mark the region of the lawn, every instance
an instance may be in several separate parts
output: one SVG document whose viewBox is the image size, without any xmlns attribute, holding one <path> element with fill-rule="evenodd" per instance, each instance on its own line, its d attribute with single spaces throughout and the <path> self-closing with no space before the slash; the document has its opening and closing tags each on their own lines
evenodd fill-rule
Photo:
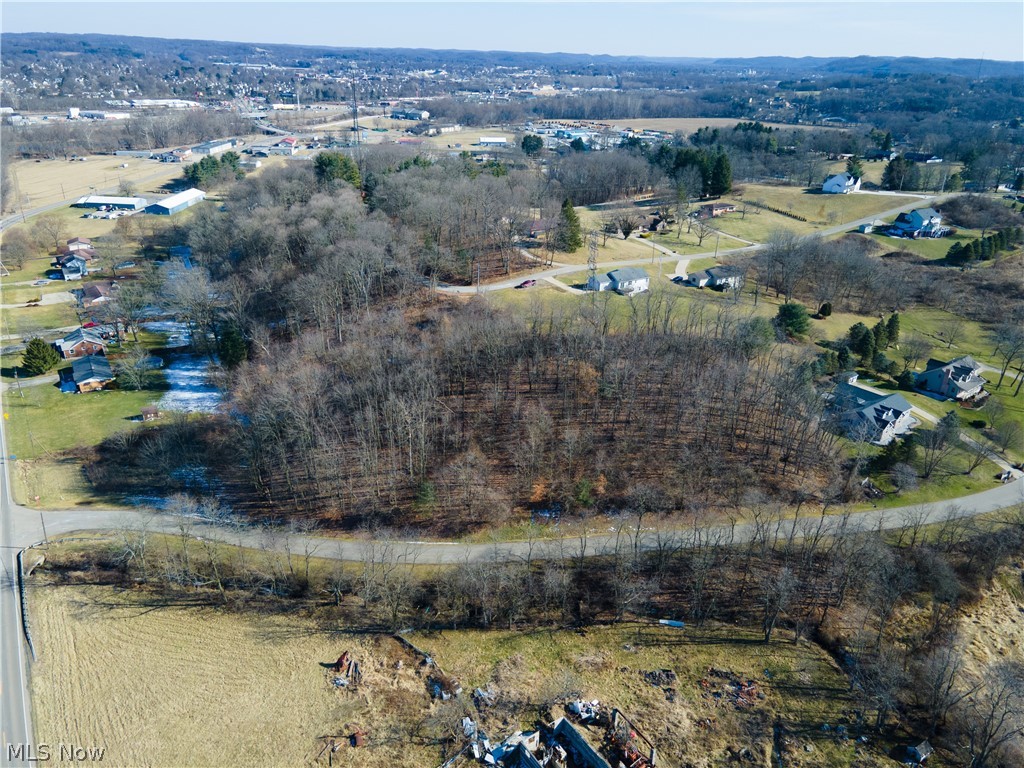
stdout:
<svg viewBox="0 0 1024 768">
<path fill-rule="evenodd" d="M 159 399 L 162 393 L 158 391 L 105 390 L 82 394 L 64 394 L 51 384 L 22 388 L 20 397 L 17 390 L 6 393 L 4 405 L 9 416 L 7 424 L 8 449 L 20 459 L 32 459 L 55 454 L 71 449 L 96 445 L 112 433 L 137 426 L 140 422 L 134 421 L 143 406 L 150 405 Z"/>
<path fill-rule="evenodd" d="M 3 304 L 24 304 L 31 300 L 39 300 L 43 295 L 67 292 L 76 287 L 81 287 L 81 283 L 71 283 L 60 280 L 55 280 L 44 286 L 3 286 L 2 293 Z"/>
<path fill-rule="evenodd" d="M 744 217 L 741 212 L 726 214 L 715 219 L 714 226 L 724 232 L 754 242 L 763 242 L 777 229 L 787 229 L 804 235 L 828 227 L 851 222 L 900 207 L 924 202 L 919 199 L 906 196 L 882 196 L 861 194 L 841 195 L 829 195 L 799 187 L 747 184 L 742 186 L 742 197 L 725 195 L 722 201 L 735 203 L 742 208 L 743 201 L 757 202 L 807 218 L 804 222 L 771 211 L 749 207 Z"/>
<path fill-rule="evenodd" d="M 164 603 L 98 586 L 31 588 L 30 605 L 38 658 L 31 679 L 35 733 L 40 743 L 68 743 L 106 747 L 104 762 L 117 766 L 185 767 L 239 764 L 242 754 L 247 765 L 273 766 L 313 765 L 324 735 L 346 737 L 357 723 L 369 729 L 370 743 L 354 763 L 346 747 L 334 758 L 341 764 L 381 768 L 421 768 L 439 763 L 437 748 L 401 736 L 430 711 L 426 686 L 408 653 L 387 636 L 352 636 L 310 619 L 269 614 L 238 615 L 206 606 L 204 600 Z M 351 651 L 364 672 L 359 694 L 333 689 L 321 663 L 333 662 L 345 650 Z"/>
<path fill-rule="evenodd" d="M 3 310 L 1 331 L 2 335 L 23 338 L 38 336 L 46 338 L 53 336 L 52 330 L 78 324 L 79 318 L 74 302 L 61 304 L 28 306 L 21 308 Z"/>
<path fill-rule="evenodd" d="M 981 231 L 975 230 L 959 229 L 956 235 L 940 238 L 923 238 L 915 239 L 891 237 L 884 235 L 872 233 L 869 237 L 879 243 L 887 252 L 898 251 L 908 251 L 930 261 L 939 261 L 944 259 L 950 247 L 956 242 L 965 243 L 981 237 Z"/>
</svg>

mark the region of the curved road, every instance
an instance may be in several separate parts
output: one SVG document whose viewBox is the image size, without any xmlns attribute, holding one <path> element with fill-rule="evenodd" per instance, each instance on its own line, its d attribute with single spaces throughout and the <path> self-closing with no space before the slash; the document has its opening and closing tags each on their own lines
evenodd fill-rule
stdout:
<svg viewBox="0 0 1024 768">
<path fill-rule="evenodd" d="M 0 657 L 0 766 L 29 766 L 29 760 L 12 758 L 6 745 L 31 744 L 32 732 L 26 644 L 22 635 L 19 598 L 16 582 L 16 552 L 43 539 L 44 534 L 51 537 L 77 531 L 143 526 L 155 531 L 179 531 L 178 522 L 165 516 L 129 511 L 95 510 L 34 511 L 14 503 L 10 490 L 4 420 L 0 417 L 0 446 L 3 464 L 0 485 Z M 1024 481 L 1020 479 L 956 501 L 924 504 L 913 507 L 859 512 L 847 516 L 809 517 L 781 522 L 781 536 L 799 536 L 805 531 L 834 532 L 843 524 L 848 531 L 888 529 L 972 516 L 1024 504 Z M 544 541 L 491 544 L 469 544 L 434 542 L 394 542 L 395 546 L 408 555 L 410 562 L 442 564 L 495 559 L 560 557 L 598 554 L 616 545 L 617 534 L 607 533 L 588 537 Z M 328 539 L 291 535 L 287 543 L 279 536 L 270 539 L 261 531 L 193 521 L 192 534 L 239 545 L 314 552 L 319 557 L 359 561 L 379 542 Z M 686 548 L 698 539 L 740 544 L 759 535 L 752 523 L 728 527 L 710 527 L 675 532 L 673 542 Z M 482 286 L 441 286 L 443 292 L 464 294 L 513 288 L 523 277 Z M 829 236 L 921 204 L 917 202 L 819 232 Z M 604 268 L 682 259 L 678 254 L 662 252 L 662 256 L 600 264 Z M 532 274 L 533 278 L 547 278 L 584 270 L 586 265 L 561 265 Z M 656 533 L 644 533 L 638 546 L 647 549 L 659 546 Z M 723 254 L 757 250 L 761 245 L 726 250 Z M 0 229 L 17 218 L 0 221 Z M 63 204 L 33 210 L 37 213 Z M 685 258 L 714 255 L 710 252 Z M 925 198 L 934 203 L 940 198 Z"/>
</svg>

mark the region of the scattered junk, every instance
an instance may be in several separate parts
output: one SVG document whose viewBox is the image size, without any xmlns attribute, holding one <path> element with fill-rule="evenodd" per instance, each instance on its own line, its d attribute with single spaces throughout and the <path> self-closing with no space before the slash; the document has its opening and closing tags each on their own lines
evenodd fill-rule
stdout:
<svg viewBox="0 0 1024 768">
<path fill-rule="evenodd" d="M 581 700 L 577 700 L 568 704 L 566 708 L 569 713 L 577 722 L 584 723 L 600 723 L 603 716 L 603 710 L 601 706 L 600 701 L 595 699 L 589 702 Z"/>
<path fill-rule="evenodd" d="M 366 731 L 357 725 L 350 737 L 350 745 L 357 748 L 366 746 L 368 735 Z"/>
<path fill-rule="evenodd" d="M 659 619 L 658 623 L 668 627 L 681 629 L 685 628 L 685 623 L 681 621 L 664 619 Z"/>
<path fill-rule="evenodd" d="M 606 735 L 609 751 L 613 759 L 630 768 L 655 768 L 656 762 L 656 751 L 652 742 L 643 735 L 636 726 L 617 710 L 612 712 L 612 723 Z"/>
<path fill-rule="evenodd" d="M 757 702 L 765 697 L 756 681 L 742 678 L 727 670 L 721 670 L 712 667 L 708 669 L 708 674 L 698 682 L 704 699 L 717 706 L 731 702 L 738 709 L 753 707 Z"/>
<path fill-rule="evenodd" d="M 927 739 L 918 744 L 907 747 L 907 756 L 915 764 L 922 764 L 932 753 L 934 750 Z"/>
<path fill-rule="evenodd" d="M 473 699 L 478 709 L 493 707 L 497 701 L 497 695 L 492 689 L 489 683 L 486 689 L 476 688 L 473 692 Z"/>
<path fill-rule="evenodd" d="M 643 672 L 641 674 L 647 683 L 653 686 L 658 687 L 663 689 L 669 702 L 675 702 L 677 694 L 675 686 L 677 680 L 677 676 L 675 672 L 669 669 L 656 670 Z"/>
<path fill-rule="evenodd" d="M 412 643 L 399 632 L 393 635 L 394 639 L 422 658 L 421 666 L 430 670 L 427 676 L 427 688 L 432 698 L 447 701 L 462 694 L 463 690 L 457 680 L 445 673 L 430 655 Z"/>
<path fill-rule="evenodd" d="M 329 681 L 332 686 L 336 688 L 342 688 L 357 687 L 362 679 L 362 672 L 359 663 L 353 659 L 349 651 L 345 651 L 329 669 L 333 674 Z"/>
</svg>

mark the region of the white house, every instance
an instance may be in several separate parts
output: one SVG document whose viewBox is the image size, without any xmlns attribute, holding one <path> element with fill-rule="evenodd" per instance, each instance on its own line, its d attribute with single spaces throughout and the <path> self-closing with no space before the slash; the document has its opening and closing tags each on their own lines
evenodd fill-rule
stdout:
<svg viewBox="0 0 1024 768">
<path fill-rule="evenodd" d="M 940 236 L 944 230 L 942 226 L 942 216 L 932 208 L 914 209 L 908 213 L 900 213 L 892 226 L 906 236 L 913 237 L 935 237 Z"/>
<path fill-rule="evenodd" d="M 859 191 L 861 184 L 861 179 L 846 172 L 827 177 L 822 186 L 823 193 L 838 194 L 846 194 Z"/>
<path fill-rule="evenodd" d="M 865 441 L 884 446 L 900 436 L 908 433 L 919 422 L 911 415 L 912 406 L 899 394 L 884 395 L 870 392 L 845 381 L 837 385 L 833 394 L 831 412 L 838 426 L 852 439 Z"/>
<path fill-rule="evenodd" d="M 724 289 L 722 290 L 742 288 L 744 274 L 740 268 L 728 265 L 723 265 L 692 273 L 687 280 L 691 285 L 700 288 L 708 287 Z"/>
<path fill-rule="evenodd" d="M 644 270 L 634 267 L 624 267 L 608 273 L 611 283 L 611 289 L 623 295 L 630 296 L 649 290 L 650 284 L 650 278 Z"/>
<path fill-rule="evenodd" d="M 968 355 L 944 364 L 935 360 L 929 360 L 926 372 L 916 375 L 916 386 L 920 389 L 960 401 L 977 397 L 983 394 L 983 387 L 988 381 L 981 376 L 982 367 Z"/>
</svg>

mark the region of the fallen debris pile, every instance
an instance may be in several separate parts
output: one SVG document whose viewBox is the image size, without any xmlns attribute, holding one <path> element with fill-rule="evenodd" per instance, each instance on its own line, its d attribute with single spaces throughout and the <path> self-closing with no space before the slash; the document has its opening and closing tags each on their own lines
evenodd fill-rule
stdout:
<svg viewBox="0 0 1024 768">
<path fill-rule="evenodd" d="M 756 681 L 742 678 L 729 671 L 709 668 L 708 675 L 699 681 L 703 699 L 716 706 L 720 706 L 724 704 L 732 704 L 737 708 L 749 708 L 754 706 L 759 700 L 764 699 L 765 695 Z"/>
<path fill-rule="evenodd" d="M 329 680 L 330 685 L 336 688 L 342 688 L 357 687 L 362 680 L 362 672 L 359 663 L 354 660 L 349 651 L 344 651 L 334 664 L 329 667 L 332 674 Z"/>
</svg>

